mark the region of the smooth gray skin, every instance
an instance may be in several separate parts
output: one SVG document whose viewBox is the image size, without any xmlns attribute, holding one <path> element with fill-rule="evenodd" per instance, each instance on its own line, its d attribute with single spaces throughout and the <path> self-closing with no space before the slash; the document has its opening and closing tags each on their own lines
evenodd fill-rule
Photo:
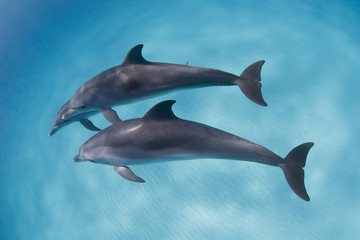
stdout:
<svg viewBox="0 0 360 240">
<path fill-rule="evenodd" d="M 284 159 L 262 146 L 226 132 L 202 124 L 180 119 L 173 114 L 171 108 L 175 101 L 164 101 L 154 106 L 151 110 L 147 112 L 143 118 L 124 121 L 120 121 L 98 133 L 83 144 L 80 149 L 79 155 L 74 158 L 74 161 L 90 161 L 96 163 L 111 165 L 120 175 L 129 180 L 139 182 L 143 182 L 143 180 L 132 173 L 130 169 L 126 166 L 131 165 L 180 160 L 207 158 L 229 159 L 250 161 L 275 166 L 281 167 L 284 171 L 289 184 L 296 194 L 306 201 L 311 200 L 307 194 L 304 183 L 304 173 L 303 169 L 308 152 L 314 143 L 306 143 L 299 146 L 289 153 L 289 155 Z"/>
<path fill-rule="evenodd" d="M 54 126 L 49 135 L 51 136 L 62 127 L 72 122 L 81 120 L 85 127 L 91 130 L 98 130 L 87 118 L 91 115 L 97 113 L 101 110 L 107 119 L 113 123 L 116 121 L 112 106 L 129 103 L 175 90 L 189 88 L 196 88 L 212 86 L 217 86 L 238 85 L 246 96 L 256 103 L 263 106 L 267 105 L 263 99 L 261 92 L 261 82 L 260 72 L 264 61 L 259 61 L 247 67 L 240 76 L 214 69 L 194 67 L 186 65 L 149 62 L 144 59 L 141 52 L 144 45 L 137 45 L 129 51 L 124 61 L 121 65 L 111 68 L 99 74 L 86 82 L 60 110 L 55 119 Z M 87 124 L 83 123 L 85 120 Z"/>
<path fill-rule="evenodd" d="M 91 121 L 87 118 L 99 112 L 99 110 L 90 111 L 78 114 L 68 119 L 62 119 L 62 115 L 66 113 L 70 108 L 70 101 L 67 101 L 62 107 L 59 111 L 55 119 L 55 122 L 53 127 L 49 134 L 49 136 L 51 136 L 63 127 L 75 121 L 80 121 L 84 126 L 90 130 L 95 131 L 100 131 L 100 129 L 93 125 Z"/>
</svg>

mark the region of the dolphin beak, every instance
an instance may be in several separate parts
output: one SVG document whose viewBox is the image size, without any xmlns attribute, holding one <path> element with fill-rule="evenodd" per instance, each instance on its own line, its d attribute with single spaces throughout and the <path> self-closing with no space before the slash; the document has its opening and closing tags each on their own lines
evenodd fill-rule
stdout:
<svg viewBox="0 0 360 240">
<path fill-rule="evenodd" d="M 51 130 L 48 135 L 48 136 L 52 136 L 59 128 L 59 127 L 55 125 Z"/>
<path fill-rule="evenodd" d="M 83 158 L 79 155 L 78 155 L 74 157 L 73 160 L 75 162 L 87 161 L 88 159 Z"/>
</svg>

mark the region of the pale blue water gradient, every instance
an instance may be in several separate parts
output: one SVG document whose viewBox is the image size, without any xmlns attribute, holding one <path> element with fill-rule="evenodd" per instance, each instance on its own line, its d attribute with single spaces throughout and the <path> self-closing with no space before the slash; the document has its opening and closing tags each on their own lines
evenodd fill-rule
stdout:
<svg viewBox="0 0 360 240">
<path fill-rule="evenodd" d="M 356 1 L 204 1 L 91 1 L 0 0 L 0 7 L 0 191 L 0 239 L 271 239 L 357 239 L 360 234 L 359 115 L 360 4 Z M 133 171 L 146 180 L 145 184 L 132 183 L 121 178 L 111 167 L 87 163 L 76 163 L 72 161 L 82 143 L 94 134 L 77 123 L 68 126 L 51 137 L 47 137 L 57 111 L 85 81 L 107 68 L 120 64 L 129 49 L 137 43 L 144 43 L 144 57 L 149 60 L 183 64 L 189 60 L 190 65 L 216 68 L 238 74 L 248 65 L 258 60 L 266 60 L 262 73 L 264 98 L 270 106 L 264 108 L 249 101 L 236 86 L 189 90 L 115 108 L 122 119 L 140 117 L 153 105 L 162 100 L 171 99 L 178 100 L 173 109 L 179 117 L 207 124 L 238 135 L 265 146 L 282 156 L 303 142 L 314 141 L 316 145 L 310 152 L 305 170 L 307 190 L 311 198 L 310 202 L 303 201 L 290 190 L 280 169 L 254 163 L 214 160 L 189 161 L 132 167 Z M 96 115 L 91 119 L 102 128 L 109 125 L 102 115 Z"/>
</svg>

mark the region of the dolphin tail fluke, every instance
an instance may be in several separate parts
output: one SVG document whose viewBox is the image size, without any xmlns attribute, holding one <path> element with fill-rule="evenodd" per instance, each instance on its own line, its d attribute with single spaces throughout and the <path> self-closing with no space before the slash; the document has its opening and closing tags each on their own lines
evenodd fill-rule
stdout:
<svg viewBox="0 0 360 240">
<path fill-rule="evenodd" d="M 301 198 L 306 201 L 311 201 L 307 193 L 304 182 L 304 172 L 303 167 L 305 167 L 306 158 L 310 149 L 311 149 L 315 143 L 309 142 L 300 145 L 296 147 L 285 157 L 284 162 L 280 166 L 283 170 L 287 181 L 292 190 Z"/>
<path fill-rule="evenodd" d="M 262 106 L 267 106 L 267 104 L 264 100 L 261 91 L 261 74 L 260 76 L 261 69 L 265 61 L 261 59 L 261 61 L 256 62 L 247 67 L 240 76 L 238 81 L 236 82 L 242 91 L 249 99 L 258 104 Z"/>
</svg>

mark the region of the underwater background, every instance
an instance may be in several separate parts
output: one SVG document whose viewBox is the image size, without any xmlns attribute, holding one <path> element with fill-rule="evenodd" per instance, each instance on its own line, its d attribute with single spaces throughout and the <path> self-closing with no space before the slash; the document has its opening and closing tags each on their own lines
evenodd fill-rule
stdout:
<svg viewBox="0 0 360 240">
<path fill-rule="evenodd" d="M 359 145 L 360 5 L 359 1 L 292 1 L 288 0 L 224 1 L 201 0 L 169 1 L 90 1 L 0 0 L 0 239 L 357 239 L 360 234 L 360 174 Z M 178 117 L 206 124 L 237 135 L 262 145 L 283 157 L 297 145 L 311 140 L 315 143 L 308 156 L 305 171 L 305 184 L 311 200 L 307 203 L 295 195 L 289 187 L 280 168 L 248 162 L 208 159 L 132 166 L 134 173 L 147 181 L 143 185 L 122 179 L 110 166 L 89 163 L 74 163 L 72 159 L 86 140 L 95 134 L 76 123 L 67 126 L 51 137 L 47 137 L 57 112 L 82 84 L 105 69 L 121 64 L 129 49 L 139 43 L 144 44 L 143 55 L 149 61 L 166 62 L 219 69 L 239 75 L 249 64 L 262 59 L 266 61 L 262 70 L 262 93 L 269 107 L 262 107 L 248 100 L 237 86 L 205 88 L 179 91 L 135 103 L 114 107 L 121 119 L 139 118 L 155 104 L 163 100 L 172 99 L 176 100 L 173 110 Z M 102 129 L 110 125 L 100 113 L 90 119 Z"/>
</svg>

